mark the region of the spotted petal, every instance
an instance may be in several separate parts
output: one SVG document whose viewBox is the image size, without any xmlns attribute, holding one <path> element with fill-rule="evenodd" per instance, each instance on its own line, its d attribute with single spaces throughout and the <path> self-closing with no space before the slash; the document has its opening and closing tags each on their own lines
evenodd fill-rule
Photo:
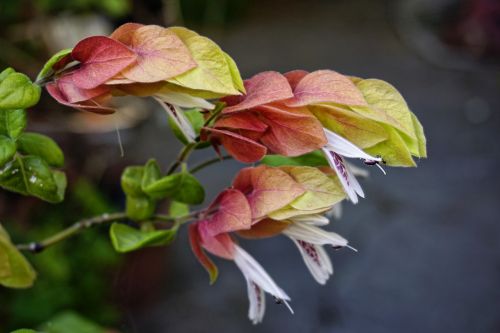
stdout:
<svg viewBox="0 0 500 333">
<path fill-rule="evenodd" d="M 336 173 L 344 189 L 350 200 L 354 203 L 358 203 L 358 195 L 364 198 L 364 193 L 359 183 L 347 166 L 343 158 L 338 154 L 328 149 L 323 148 L 324 153 L 331 167 Z"/>
<path fill-rule="evenodd" d="M 308 242 L 290 237 L 299 250 L 306 265 L 310 272 L 314 278 L 319 284 L 324 285 L 333 273 L 333 267 L 330 259 L 323 246 L 315 244 L 309 243 Z"/>
</svg>

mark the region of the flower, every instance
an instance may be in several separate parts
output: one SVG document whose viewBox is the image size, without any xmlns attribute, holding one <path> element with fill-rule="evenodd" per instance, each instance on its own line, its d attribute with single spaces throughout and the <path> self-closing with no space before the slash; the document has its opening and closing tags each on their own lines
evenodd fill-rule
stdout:
<svg viewBox="0 0 500 333">
<path fill-rule="evenodd" d="M 333 273 L 333 266 L 329 257 L 324 248 L 324 245 L 329 245 L 335 248 L 347 247 L 357 251 L 348 245 L 348 241 L 341 236 L 333 232 L 326 231 L 319 227 L 329 224 L 329 220 L 321 214 L 313 214 L 307 215 L 295 216 L 283 221 L 279 221 L 267 218 L 253 225 L 251 229 L 238 231 L 238 234 L 244 237 L 253 239 L 273 237 L 281 234 L 287 236 L 297 247 L 303 259 L 306 266 L 315 280 L 320 284 L 324 285 Z"/>
<path fill-rule="evenodd" d="M 298 248 L 307 267 L 316 281 L 320 284 L 324 285 L 333 273 L 333 267 L 330 259 L 323 246 L 324 245 L 330 245 L 335 248 L 350 247 L 346 239 L 339 235 L 333 232 L 328 232 L 318 227 L 329 223 L 328 219 L 321 215 L 314 214 L 312 215 L 307 215 L 290 218 L 291 222 L 287 228 L 283 230 L 283 234 L 289 237 Z"/>
<path fill-rule="evenodd" d="M 376 165 L 386 174 L 384 170 L 380 165 L 383 161 L 381 157 L 375 157 L 368 154 L 346 139 L 335 133 L 325 128 L 324 129 L 328 142 L 322 149 L 331 167 L 336 173 L 350 200 L 354 203 L 358 203 L 358 195 L 364 198 L 364 193 L 359 183 L 355 177 L 349 165 L 345 163 L 344 157 L 351 158 L 358 158 L 363 160 L 365 164 Z"/>
<path fill-rule="evenodd" d="M 336 248 L 341 247 L 349 247 L 347 240 L 335 233 L 326 231 L 319 227 L 328 224 L 329 220 L 322 214 L 328 211 L 345 197 L 337 182 L 317 168 L 300 166 L 275 168 L 263 166 L 242 169 L 233 182 L 233 187 L 246 195 L 252 215 L 251 227 L 237 230 L 238 234 L 248 238 L 256 238 L 271 237 L 282 234 L 290 238 L 298 248 L 309 270 L 318 283 L 324 284 L 333 272 L 333 268 L 330 260 L 323 247 L 328 244 Z"/>
<path fill-rule="evenodd" d="M 145 25 L 134 23 L 128 23 L 119 27 L 109 36 L 92 36 L 81 41 L 71 50 L 51 65 L 52 80 L 46 84 L 47 91 L 60 103 L 81 110 L 104 114 L 116 112 L 109 104 L 111 97 L 129 95 L 144 97 L 153 97 L 173 119 L 188 141 L 194 142 L 196 135 L 190 123 L 182 111 L 186 108 L 198 108 L 211 111 L 215 106 L 205 100 L 231 95 L 237 95 L 245 91 L 235 62 L 211 40 L 187 29 L 178 27 L 165 28 L 154 25 Z"/>
<path fill-rule="evenodd" d="M 210 135 L 209 139 L 216 145 L 222 144 L 231 156 L 242 162 L 251 163 L 260 160 L 268 153 L 274 153 L 289 156 L 298 156 L 320 148 L 327 142 L 319 121 L 304 107 L 288 107 L 285 101 L 293 97 L 292 89 L 286 78 L 281 73 L 268 71 L 260 73 L 244 81 L 246 92 L 244 96 L 229 97 L 222 100 L 227 103 L 227 107 L 223 110 L 222 115 L 212 126 L 204 128 Z"/>
<path fill-rule="evenodd" d="M 297 70 L 284 74 L 293 89 L 294 97 L 286 101 L 286 105 L 292 107 L 305 107 L 321 122 L 324 127 L 346 139 L 372 156 L 380 155 L 389 166 L 416 166 L 412 156 L 421 157 L 426 157 L 426 142 L 422 126 L 416 117 L 410 110 L 401 94 L 390 84 L 381 80 L 373 79 L 364 79 L 346 76 L 331 70 L 320 70 L 309 73 L 305 71 Z M 377 161 L 372 159 L 367 161 L 373 163 Z"/>
<path fill-rule="evenodd" d="M 293 311 L 288 303 L 290 298 L 274 281 L 259 263 L 241 247 L 234 242 L 229 232 L 237 230 L 242 230 L 250 228 L 251 216 L 249 205 L 241 191 L 230 189 L 221 193 L 218 197 L 207 209 L 207 215 L 201 220 L 189 226 L 189 233 L 190 243 L 194 254 L 209 273 L 212 283 L 216 278 L 218 273 L 215 265 L 205 253 L 204 250 L 218 257 L 233 261 L 241 271 L 246 281 L 249 301 L 250 305 L 248 315 L 251 321 L 255 324 L 262 322 L 265 311 L 265 292 L 271 294 L 279 303 L 283 302 L 293 314 Z"/>
</svg>

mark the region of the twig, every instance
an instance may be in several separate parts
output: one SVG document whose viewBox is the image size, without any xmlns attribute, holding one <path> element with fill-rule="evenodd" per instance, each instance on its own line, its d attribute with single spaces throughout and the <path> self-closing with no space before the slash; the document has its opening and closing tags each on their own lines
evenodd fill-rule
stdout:
<svg viewBox="0 0 500 333">
<path fill-rule="evenodd" d="M 204 123 L 203 127 L 205 127 L 210 124 L 210 122 L 216 118 L 222 111 L 226 105 L 226 103 L 222 102 L 218 102 L 213 110 L 210 115 Z"/>
<path fill-rule="evenodd" d="M 181 151 L 180 152 L 176 160 L 169 168 L 167 172 L 167 175 L 169 175 L 176 171 L 176 170 L 189 156 L 193 150 L 194 150 L 198 143 L 190 143 L 186 145 L 185 145 Z"/>
<path fill-rule="evenodd" d="M 188 171 L 193 174 L 211 165 L 216 163 L 221 162 L 224 160 L 227 160 L 232 159 L 232 156 L 231 156 L 225 155 L 227 156 L 218 157 L 208 160 L 205 161 L 197 165 Z"/>
<path fill-rule="evenodd" d="M 117 212 L 119 213 L 104 214 L 90 218 L 81 220 L 49 237 L 37 242 L 33 242 L 29 243 L 16 245 L 17 249 L 34 253 L 39 253 L 49 247 L 69 238 L 85 229 L 98 225 L 124 220 L 128 218 L 125 212 Z M 202 212 L 198 211 L 194 211 L 187 215 L 179 217 L 173 217 L 166 215 L 157 214 L 148 219 L 153 221 L 157 220 L 170 222 L 174 222 L 174 226 L 179 226 L 197 217 Z"/>
</svg>

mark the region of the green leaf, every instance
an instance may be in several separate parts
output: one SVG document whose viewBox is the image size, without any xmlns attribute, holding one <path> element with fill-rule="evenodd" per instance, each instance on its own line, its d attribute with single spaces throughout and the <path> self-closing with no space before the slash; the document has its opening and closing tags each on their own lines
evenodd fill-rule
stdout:
<svg viewBox="0 0 500 333">
<path fill-rule="evenodd" d="M 347 139 L 362 149 L 373 146 L 387 139 L 388 135 L 383 125 L 377 122 L 360 115 L 357 113 L 347 109 L 343 106 L 325 105 L 313 105 L 308 108 L 321 123 L 326 128 L 338 134 Z"/>
<path fill-rule="evenodd" d="M 12 160 L 12 159 L 16 152 L 16 145 L 14 141 L 2 135 L 0 135 L 0 167 L 3 167 L 8 161 Z"/>
<path fill-rule="evenodd" d="M 160 178 L 161 178 L 161 172 L 160 168 L 158 164 L 155 159 L 150 159 L 146 164 L 143 170 L 142 180 L 141 181 L 141 189 L 143 189 Z"/>
<path fill-rule="evenodd" d="M 233 84 L 236 89 L 241 92 L 244 93 L 246 92 L 243 81 L 236 63 L 235 62 L 227 53 L 223 52 L 227 63 L 229 67 L 233 81 Z"/>
<path fill-rule="evenodd" d="M 0 109 L 23 109 L 28 108 L 36 104 L 40 98 L 41 88 L 37 85 L 33 84 L 27 76 L 21 73 L 12 72 L 6 76 L 0 83 Z"/>
<path fill-rule="evenodd" d="M 340 183 L 336 177 L 330 177 L 318 169 L 313 167 L 301 166 L 288 166 L 279 168 L 286 172 L 296 181 L 306 189 L 306 192 L 286 206 L 276 211 L 269 213 L 269 217 L 276 220 L 283 220 L 294 216 L 307 215 L 319 213 L 329 210 L 332 206 L 345 198 L 345 192 Z"/>
<path fill-rule="evenodd" d="M 340 183 L 334 181 L 318 169 L 313 167 L 300 166 L 281 168 L 284 170 L 308 191 L 290 203 L 293 208 L 304 211 L 308 210 L 327 209 L 331 207 L 345 198 L 345 192 Z"/>
<path fill-rule="evenodd" d="M 145 195 L 138 196 L 128 195 L 126 197 L 126 213 L 128 217 L 134 220 L 139 220 L 137 221 L 145 220 L 149 218 L 153 215 L 156 208 L 156 201 Z"/>
<path fill-rule="evenodd" d="M 42 329 L 44 333 L 106 333 L 105 329 L 77 314 L 72 312 L 63 312 L 52 319 L 43 325 Z"/>
<path fill-rule="evenodd" d="M 203 202 L 205 194 L 204 189 L 195 177 L 184 170 L 183 172 L 174 174 L 164 177 L 144 188 L 145 193 L 149 195 L 150 197 L 159 199 L 162 198 L 169 197 L 177 201 L 188 204 L 199 204 Z"/>
<path fill-rule="evenodd" d="M 387 165 L 391 166 L 395 166 L 412 167 L 416 166 L 406 142 L 404 140 L 401 135 L 395 128 L 386 127 L 389 134 L 388 140 L 386 140 L 372 147 L 365 149 L 368 154 L 375 156 L 379 155 L 382 156 Z"/>
<path fill-rule="evenodd" d="M 195 177 L 187 172 L 181 172 L 181 179 L 179 183 L 179 187 L 177 191 L 172 195 L 172 199 L 183 203 L 190 204 L 201 204 L 204 200 L 205 196 L 205 192 L 203 187 Z"/>
<path fill-rule="evenodd" d="M 417 138 L 418 148 L 418 153 L 416 152 L 414 153 L 412 152 L 415 156 L 425 158 L 427 157 L 426 140 L 422 124 L 419 121 L 416 116 L 412 113 L 412 119 L 414 123 L 415 133 Z"/>
<path fill-rule="evenodd" d="M 139 196 L 143 195 L 142 185 L 142 181 L 144 172 L 144 166 L 131 166 L 126 168 L 122 174 L 121 179 L 121 185 L 124 192 L 128 195 L 135 196 Z"/>
<path fill-rule="evenodd" d="M 177 232 L 177 227 L 167 230 L 161 230 L 145 231 L 133 228 L 123 224 L 113 223 L 110 229 L 110 236 L 113 246 L 117 252 L 123 253 L 133 251 L 144 247 L 153 246 L 160 246 L 169 244 L 174 239 Z"/>
<path fill-rule="evenodd" d="M 390 84 L 384 81 L 376 79 L 365 79 L 357 82 L 356 85 L 361 92 L 368 103 L 370 107 L 362 107 L 352 106 L 351 109 L 368 118 L 384 123 L 397 129 L 409 136 L 415 139 L 415 133 L 411 113 L 406 102 L 397 89 Z"/>
<path fill-rule="evenodd" d="M 55 54 L 47 61 L 38 75 L 35 81 L 40 81 L 54 73 L 53 66 L 63 58 L 70 54 L 72 51 L 72 49 L 65 49 L 60 51 Z"/>
<path fill-rule="evenodd" d="M 233 74 L 227 62 L 225 55 L 218 45 L 208 38 L 198 35 L 187 29 L 180 27 L 168 28 L 175 33 L 185 43 L 198 66 L 167 81 L 183 87 L 196 90 L 206 91 L 212 93 L 224 95 L 236 95 L 240 94 L 233 83 Z"/>
<path fill-rule="evenodd" d="M 0 260 L 2 261 L 2 265 L 0 265 L 0 285 L 11 288 L 28 288 L 32 286 L 36 278 L 36 273 L 27 260 L 11 242 L 9 236 L 0 224 Z"/>
<path fill-rule="evenodd" d="M 19 136 L 17 142 L 19 151 L 25 154 L 38 156 L 45 160 L 48 164 L 52 166 L 59 167 L 63 166 L 64 162 L 64 155 L 62 151 L 55 141 L 47 136 L 36 133 L 24 133 Z"/>
<path fill-rule="evenodd" d="M 13 333 L 39 333 L 39 332 L 29 329 L 19 329 L 15 331 L 10 332 Z"/>
<path fill-rule="evenodd" d="M 271 166 L 323 166 L 327 166 L 328 162 L 321 151 L 317 150 L 300 156 L 294 157 L 288 157 L 280 155 L 268 155 L 263 158 L 261 162 L 264 164 Z"/>
<path fill-rule="evenodd" d="M 186 204 L 179 202 L 175 201 L 171 201 L 169 209 L 169 216 L 170 216 L 174 218 L 181 217 L 186 215 L 189 214 L 189 206 Z"/>
<path fill-rule="evenodd" d="M 16 72 L 15 71 L 13 68 L 9 67 L 10 68 L 7 68 L 0 73 L 0 81 L 2 81 L 9 75 Z"/>
<path fill-rule="evenodd" d="M 27 120 L 26 111 L 22 109 L 18 109 L 14 110 L 0 110 L 0 134 L 7 136 L 14 139 L 18 137 L 22 132 L 26 126 Z"/>
<path fill-rule="evenodd" d="M 66 178 L 63 172 L 56 171 L 52 171 L 44 160 L 36 156 L 30 156 L 20 157 L 18 156 L 12 161 L 6 164 L 0 171 L 0 186 L 5 189 L 25 195 L 31 195 L 52 203 L 56 203 L 61 202 L 64 198 L 64 194 L 66 186 Z"/>
<path fill-rule="evenodd" d="M 204 124 L 204 118 L 202 114 L 197 109 L 188 110 L 184 111 L 184 114 L 190 123 L 196 135 L 200 135 L 200 131 Z M 185 145 L 189 143 L 185 136 L 172 117 L 168 117 L 168 123 L 171 128 L 174 135 Z"/>
<path fill-rule="evenodd" d="M 57 170 L 53 170 L 52 172 L 56 186 L 57 186 L 57 198 L 60 198 L 60 202 L 64 200 L 65 192 L 67 185 L 67 179 L 65 173 L 61 171 Z"/>
</svg>

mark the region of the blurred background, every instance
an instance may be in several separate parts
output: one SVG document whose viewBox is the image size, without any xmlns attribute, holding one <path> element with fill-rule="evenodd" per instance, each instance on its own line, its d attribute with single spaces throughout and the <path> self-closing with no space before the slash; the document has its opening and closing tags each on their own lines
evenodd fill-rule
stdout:
<svg viewBox="0 0 500 333">
<path fill-rule="evenodd" d="M 348 239 L 360 253 L 343 250 L 330 252 L 337 272 L 325 287 L 314 283 L 293 244 L 284 238 L 243 243 L 293 299 L 294 316 L 270 299 L 264 323 L 253 327 L 247 318 L 248 303 L 244 279 L 233 264 L 217 260 L 221 273 L 218 283 L 209 288 L 208 278 L 191 253 L 184 230 L 169 248 L 153 248 L 126 255 L 116 255 L 108 242 L 106 226 L 89 231 L 30 258 L 40 275 L 34 288 L 27 290 L 0 290 L 0 333 L 23 327 L 36 328 L 50 321 L 54 327 L 66 321 L 87 319 L 88 333 L 98 332 L 97 324 L 110 332 L 137 333 L 190 332 L 500 332 L 500 176 L 500 113 L 500 2 L 496 0 L 410 0 L 388 1 L 362 0 L 40 0 L 0 0 L 0 68 L 11 66 L 34 77 L 49 56 L 89 35 L 108 34 L 123 22 L 187 26 L 213 39 L 236 60 L 244 78 L 264 70 L 333 69 L 344 74 L 384 79 L 397 86 L 423 124 L 428 138 L 429 159 L 419 161 L 417 169 L 389 169 L 386 177 L 373 169 L 364 186 L 367 198 L 355 206 L 346 202 L 343 217 L 330 227 Z M 0 219 L 18 242 L 41 238 L 81 218 L 120 209 L 124 206 L 119 180 L 122 169 L 129 164 L 142 164 L 150 157 L 157 158 L 165 169 L 181 147 L 169 131 L 165 115 L 146 100 L 133 99 L 123 102 L 119 114 L 105 117 L 78 112 L 59 106 L 45 94 L 39 104 L 29 112 L 29 128 L 53 136 L 65 150 L 69 186 L 66 203 L 55 205 L 0 191 Z M 209 190 L 207 201 L 228 184 L 241 165 L 230 161 L 201 171 L 198 177 Z M 193 163 L 213 156 L 212 150 L 196 152 Z M 115 128 L 120 128 L 125 154 L 122 158 Z M 56 332 L 69 333 L 65 328 Z"/>
</svg>

